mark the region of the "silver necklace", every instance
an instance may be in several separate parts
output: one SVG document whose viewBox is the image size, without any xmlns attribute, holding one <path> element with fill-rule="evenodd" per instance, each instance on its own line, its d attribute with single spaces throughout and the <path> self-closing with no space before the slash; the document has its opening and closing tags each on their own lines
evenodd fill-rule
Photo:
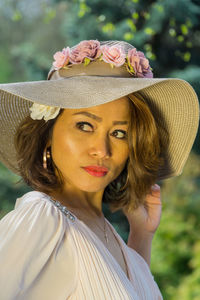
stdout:
<svg viewBox="0 0 200 300">
<path fill-rule="evenodd" d="M 50 201 L 54 203 L 73 223 L 75 220 L 75 218 L 79 219 L 75 216 L 77 215 L 72 214 L 67 208 L 68 207 L 63 206 L 60 202 L 52 197 L 49 197 Z M 127 276 L 129 279 L 129 275 L 128 268 L 125 258 L 125 257 L 120 244 L 115 235 L 114 235 L 117 242 L 121 250 L 125 263 L 126 267 Z M 103 231 L 104 231 L 104 237 L 106 241 L 107 244 L 108 242 L 108 238 L 107 233 L 105 229 L 106 223 L 105 225 L 106 221 L 105 223 L 105 216 L 104 218 L 104 230 L 102 230 L 102 228 L 95 222 L 98 227 Z"/>
<path fill-rule="evenodd" d="M 94 222 L 99 229 L 104 232 L 104 237 L 106 241 L 107 244 L 109 240 L 108 241 L 108 236 L 106 230 L 106 223 L 105 218 L 103 215 L 104 223 L 104 229 L 101 228 L 97 223 L 98 222 Z"/>
<path fill-rule="evenodd" d="M 103 217 L 104 219 L 104 229 L 102 229 L 95 221 L 95 223 L 101 230 L 102 231 L 104 232 L 104 237 L 106 241 L 107 244 L 108 242 L 108 236 L 106 230 L 106 224 L 105 217 Z"/>
</svg>

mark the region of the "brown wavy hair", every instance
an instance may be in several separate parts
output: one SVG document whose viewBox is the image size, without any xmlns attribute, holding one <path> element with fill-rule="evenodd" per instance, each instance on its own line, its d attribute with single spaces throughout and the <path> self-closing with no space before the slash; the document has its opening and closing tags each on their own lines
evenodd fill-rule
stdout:
<svg viewBox="0 0 200 300">
<path fill-rule="evenodd" d="M 150 109 L 142 97 L 138 92 L 127 96 L 130 101 L 130 122 L 128 130 L 128 135 L 129 157 L 121 174 L 105 188 L 103 196 L 103 202 L 108 203 L 110 210 L 114 212 L 123 208 L 128 211 L 137 208 L 140 204 L 144 204 L 146 194 L 150 192 L 151 187 L 157 180 L 159 170 L 162 165 L 164 160 L 161 154 L 164 150 L 162 143 L 162 135 L 160 129 L 153 116 Z M 55 190 L 62 191 L 63 181 L 62 175 L 52 160 L 48 162 L 46 170 L 43 166 L 43 153 L 49 139 L 51 139 L 53 127 L 57 119 L 63 111 L 62 108 L 59 114 L 56 118 L 46 122 L 43 120 L 33 120 L 29 115 L 22 121 L 17 130 L 15 136 L 15 146 L 17 154 L 17 159 L 20 173 L 26 184 L 39 191 L 49 194 Z"/>
</svg>

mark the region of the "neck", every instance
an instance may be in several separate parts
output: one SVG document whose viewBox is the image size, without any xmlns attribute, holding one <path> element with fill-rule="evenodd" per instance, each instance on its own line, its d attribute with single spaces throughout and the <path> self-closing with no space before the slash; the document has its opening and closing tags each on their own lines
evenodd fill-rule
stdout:
<svg viewBox="0 0 200 300">
<path fill-rule="evenodd" d="M 103 215 L 102 210 L 102 203 L 103 191 L 96 192 L 74 191 L 65 190 L 60 193 L 56 192 L 51 193 L 50 196 L 59 201 L 62 205 L 66 206 L 70 211 L 70 209 L 73 211 L 80 212 L 85 215 L 90 215 L 92 219 L 93 218 L 102 218 Z"/>
</svg>

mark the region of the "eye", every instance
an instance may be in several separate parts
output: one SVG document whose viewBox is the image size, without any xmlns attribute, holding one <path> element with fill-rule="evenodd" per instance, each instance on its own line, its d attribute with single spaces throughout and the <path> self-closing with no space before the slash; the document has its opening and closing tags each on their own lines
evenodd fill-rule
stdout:
<svg viewBox="0 0 200 300">
<path fill-rule="evenodd" d="M 117 138 L 120 139 L 125 139 L 127 136 L 127 132 L 122 130 L 115 130 L 112 135 Z"/>
<path fill-rule="evenodd" d="M 76 122 L 76 126 L 79 130 L 83 131 L 87 131 L 85 132 L 90 131 L 90 132 L 93 130 L 91 130 L 93 127 L 90 123 L 86 122 L 78 122 L 77 124 Z"/>
</svg>

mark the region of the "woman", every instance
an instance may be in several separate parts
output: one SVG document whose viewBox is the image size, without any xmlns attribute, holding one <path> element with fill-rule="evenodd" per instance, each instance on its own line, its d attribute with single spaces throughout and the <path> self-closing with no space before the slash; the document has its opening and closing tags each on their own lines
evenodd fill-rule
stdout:
<svg viewBox="0 0 200 300">
<path fill-rule="evenodd" d="M 160 222 L 161 206 L 159 186 L 155 184 L 157 180 L 179 175 L 187 159 L 197 132 L 199 111 L 196 94 L 188 83 L 178 79 L 154 79 L 149 63 L 143 54 L 126 42 L 100 42 L 91 40 L 81 42 L 72 48 L 67 47 L 54 55 L 54 63 L 46 81 L 0 85 L 1 95 L 1 143 L 0 156 L 3 163 L 9 168 L 21 176 L 34 190 L 17 199 L 14 210 L 7 214 L 0 222 L 0 262 L 1 266 L 0 281 L 1 298 L 6 300 L 17 299 L 151 299 L 163 299 L 150 271 L 150 255 L 152 238 Z M 112 212 L 122 209 L 131 227 L 127 246 L 110 223 L 104 217 L 102 210 L 102 201 L 108 203 Z"/>
</svg>

